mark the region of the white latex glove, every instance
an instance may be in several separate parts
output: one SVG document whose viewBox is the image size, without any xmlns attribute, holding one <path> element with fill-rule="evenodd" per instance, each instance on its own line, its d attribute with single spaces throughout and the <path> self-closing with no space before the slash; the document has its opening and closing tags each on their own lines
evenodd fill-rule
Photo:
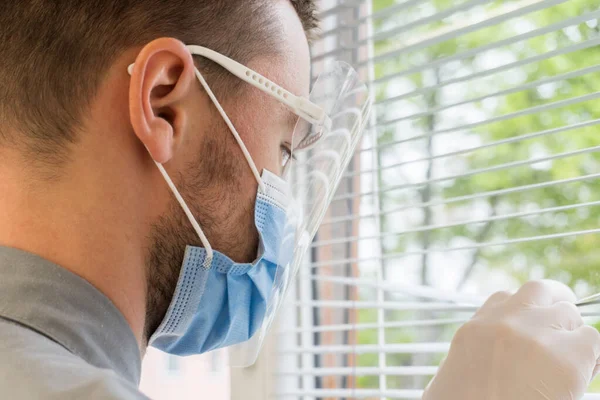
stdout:
<svg viewBox="0 0 600 400">
<path fill-rule="evenodd" d="M 459 329 L 452 342 L 448 356 L 423 395 L 423 400 L 570 400 L 581 398 L 596 372 L 597 361 L 600 356 L 600 335 L 597 330 L 584 324 L 579 311 L 574 304 L 576 298 L 572 291 L 564 285 L 554 281 L 536 281 L 527 283 L 514 295 L 504 292 L 497 293 L 490 297 L 469 322 Z"/>
</svg>

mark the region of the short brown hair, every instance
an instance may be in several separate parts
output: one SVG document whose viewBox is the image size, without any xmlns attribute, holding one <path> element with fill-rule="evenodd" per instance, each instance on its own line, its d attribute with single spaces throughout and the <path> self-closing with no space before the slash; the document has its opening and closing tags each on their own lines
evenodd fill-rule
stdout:
<svg viewBox="0 0 600 400">
<path fill-rule="evenodd" d="M 158 37 L 174 37 L 185 43 L 206 46 L 246 64 L 256 55 L 268 54 L 277 48 L 277 23 L 273 17 L 272 0 L 44 0 L 3 1 L 0 16 L 0 142 L 15 143 L 33 155 L 53 164 L 59 163 L 65 158 L 67 145 L 77 141 L 76 131 L 109 66 L 125 49 L 144 44 Z M 309 36 L 317 24 L 314 0 L 291 0 Z M 207 62 L 205 66 L 216 92 L 229 77 L 219 68 Z M 10 129 L 20 132 L 18 136 L 8 136 Z"/>
</svg>

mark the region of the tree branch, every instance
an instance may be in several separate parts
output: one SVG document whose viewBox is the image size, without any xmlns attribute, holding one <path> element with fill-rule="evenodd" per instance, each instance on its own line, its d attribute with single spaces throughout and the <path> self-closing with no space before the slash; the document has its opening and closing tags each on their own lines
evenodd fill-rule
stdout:
<svg viewBox="0 0 600 400">
<path fill-rule="evenodd" d="M 429 113 L 426 119 L 427 139 L 426 152 L 427 150 L 428 161 L 426 173 L 426 185 L 421 191 L 421 203 L 426 204 L 431 201 L 432 191 L 432 185 L 430 182 L 433 175 L 434 164 L 433 157 L 433 132 L 435 131 L 437 123 L 437 117 L 435 113 Z M 428 230 L 423 232 L 422 237 L 422 248 L 424 251 L 421 257 L 421 285 L 429 285 L 428 272 L 429 274 L 429 254 L 427 251 L 431 244 L 431 232 Z M 438 105 L 438 92 L 434 90 L 427 98 L 427 106 L 428 110 L 435 109 Z M 425 206 L 424 211 L 423 226 L 427 226 L 431 225 L 433 214 L 430 206 Z M 436 84 L 440 81 L 439 74 L 437 67 L 434 71 Z"/>
<path fill-rule="evenodd" d="M 474 270 L 478 260 L 481 251 L 481 247 L 475 250 L 472 256 L 469 264 L 465 270 L 460 280 L 456 290 L 459 291 L 466 283 L 470 277 Z M 475 241 L 477 243 L 483 242 L 489 233 L 494 222 L 489 219 L 481 229 L 476 236 Z M 496 208 L 498 199 L 495 195 L 490 198 L 490 205 L 492 210 L 489 217 L 492 218 L 497 215 L 497 210 Z"/>
</svg>

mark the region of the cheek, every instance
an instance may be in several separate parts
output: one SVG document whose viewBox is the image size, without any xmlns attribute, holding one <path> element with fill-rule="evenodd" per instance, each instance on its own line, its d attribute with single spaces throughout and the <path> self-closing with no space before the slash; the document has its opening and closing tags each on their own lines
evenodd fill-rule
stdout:
<svg viewBox="0 0 600 400">
<path fill-rule="evenodd" d="M 277 174 L 281 173 L 281 144 L 280 133 L 277 129 L 276 125 L 269 126 L 256 132 L 259 139 L 255 150 L 251 152 L 259 172 L 265 169 Z"/>
<path fill-rule="evenodd" d="M 238 130 L 260 174 L 264 168 L 276 174 L 281 173 L 281 150 L 282 138 L 287 132 L 282 131 L 280 111 L 278 105 L 263 99 L 258 104 L 270 104 L 271 108 L 263 107 L 248 107 L 244 112 L 245 118 L 241 119 Z"/>
</svg>

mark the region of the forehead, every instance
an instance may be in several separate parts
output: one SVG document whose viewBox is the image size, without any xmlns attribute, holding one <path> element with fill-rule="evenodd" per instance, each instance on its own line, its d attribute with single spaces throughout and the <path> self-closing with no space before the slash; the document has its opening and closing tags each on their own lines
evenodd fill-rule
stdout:
<svg viewBox="0 0 600 400">
<path fill-rule="evenodd" d="M 277 83 L 296 95 L 308 97 L 310 89 L 310 54 L 308 41 L 300 19 L 297 14 L 294 8 L 289 0 L 281 0 L 276 2 L 275 7 L 275 16 L 280 22 L 280 52 L 281 56 L 270 66 L 276 68 L 272 73 L 277 79 Z"/>
<path fill-rule="evenodd" d="M 277 48 L 273 56 L 256 57 L 247 65 L 297 96 L 309 97 L 310 91 L 310 76 L 311 60 L 308 40 L 300 19 L 289 0 L 280 0 L 275 2 L 273 10 L 273 17 L 279 25 L 275 33 L 277 37 Z M 298 117 L 281 103 L 269 96 L 259 91 L 252 92 L 258 96 L 251 101 L 245 111 L 250 112 L 256 117 L 260 115 L 263 121 L 268 120 L 270 126 L 278 127 L 279 137 L 283 131 L 287 137 L 292 134 Z"/>
</svg>

